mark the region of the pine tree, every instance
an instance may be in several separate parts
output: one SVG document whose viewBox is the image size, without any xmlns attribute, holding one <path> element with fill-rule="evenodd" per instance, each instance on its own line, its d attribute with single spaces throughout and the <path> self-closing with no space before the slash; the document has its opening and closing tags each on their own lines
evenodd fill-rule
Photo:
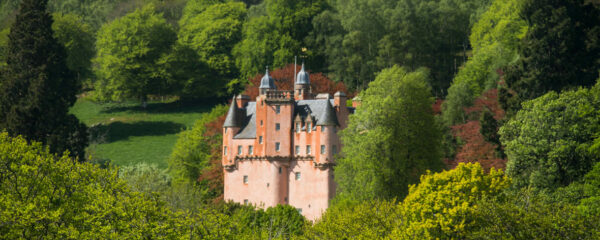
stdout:
<svg viewBox="0 0 600 240">
<path fill-rule="evenodd" d="M 53 22 L 52 18 L 46 10 L 47 0 L 23 0 L 19 12 L 9 34 L 6 64 L 0 75 L 0 128 L 5 130 L 12 135 L 21 135 L 30 141 L 35 140 L 49 146 L 51 152 L 58 153 L 69 150 L 72 156 L 78 156 L 83 161 L 84 150 L 87 144 L 87 135 L 86 126 L 79 121 L 74 115 L 68 113 L 69 109 L 74 103 L 81 84 L 67 67 L 65 50 L 53 36 L 53 32 L 51 26 Z"/>
</svg>

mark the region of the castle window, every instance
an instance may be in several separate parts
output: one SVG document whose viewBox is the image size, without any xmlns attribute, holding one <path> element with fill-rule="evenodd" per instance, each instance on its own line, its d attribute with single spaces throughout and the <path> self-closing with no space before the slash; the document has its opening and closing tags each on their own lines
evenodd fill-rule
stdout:
<svg viewBox="0 0 600 240">
<path fill-rule="evenodd" d="M 306 152 L 307 156 L 309 154 L 311 154 L 311 147 L 312 146 L 308 145 L 306 147 Z"/>
<path fill-rule="evenodd" d="M 224 153 L 223 153 L 226 157 L 227 153 L 227 146 L 224 146 Z"/>
<path fill-rule="evenodd" d="M 295 147 L 295 154 L 298 155 L 300 154 L 300 147 L 301 146 L 297 145 Z"/>
<path fill-rule="evenodd" d="M 307 126 L 307 131 L 310 133 L 312 129 L 312 123 L 308 123 Z"/>
<path fill-rule="evenodd" d="M 281 143 L 277 142 L 275 144 L 275 149 L 278 153 L 280 150 L 280 144 Z"/>
<path fill-rule="evenodd" d="M 248 146 L 248 155 L 253 155 L 253 146 Z"/>
<path fill-rule="evenodd" d="M 278 123 L 277 122 L 275 127 L 277 132 L 278 131 L 280 130 L 280 124 Z"/>
<path fill-rule="evenodd" d="M 296 131 L 298 134 L 301 130 L 301 124 L 302 123 L 298 122 L 296 124 Z"/>
<path fill-rule="evenodd" d="M 225 127 L 224 132 L 227 133 L 228 128 L 226 128 Z"/>
<path fill-rule="evenodd" d="M 245 175 L 243 177 L 243 183 L 246 184 L 248 183 L 248 177 L 249 176 Z"/>
<path fill-rule="evenodd" d="M 275 110 L 276 114 L 279 114 L 280 112 L 280 105 L 276 105 L 276 109 Z"/>
<path fill-rule="evenodd" d="M 279 174 L 283 173 L 282 172 L 282 167 L 279 167 L 278 170 Z"/>
<path fill-rule="evenodd" d="M 301 178 L 301 173 L 300 172 L 296 172 L 295 175 L 295 180 L 300 180 Z"/>
<path fill-rule="evenodd" d="M 337 154 L 337 145 L 333 145 L 332 148 L 332 152 L 333 154 Z"/>
<path fill-rule="evenodd" d="M 263 126 L 263 120 L 260 120 L 260 126 Z"/>
<path fill-rule="evenodd" d="M 238 151 L 237 155 L 242 155 L 242 146 L 238 146 Z"/>
<path fill-rule="evenodd" d="M 325 154 L 326 149 L 325 145 L 321 145 L 320 152 L 321 154 Z"/>
<path fill-rule="evenodd" d="M 259 136 L 259 144 L 262 144 L 263 142 L 263 137 L 261 136 Z"/>
<path fill-rule="evenodd" d="M 247 205 L 248 203 L 248 199 L 244 199 L 244 204 Z"/>
</svg>

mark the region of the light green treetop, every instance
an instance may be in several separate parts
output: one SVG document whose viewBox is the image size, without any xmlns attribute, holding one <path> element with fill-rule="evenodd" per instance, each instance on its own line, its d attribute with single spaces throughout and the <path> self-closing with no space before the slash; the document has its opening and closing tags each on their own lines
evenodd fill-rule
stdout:
<svg viewBox="0 0 600 240">
<path fill-rule="evenodd" d="M 172 28 L 161 15 L 156 13 L 153 5 L 149 4 L 145 7 L 116 20 L 106 24 L 99 30 L 97 42 L 98 55 L 95 61 L 98 65 L 96 71 L 99 78 L 96 87 L 97 92 L 101 99 L 112 100 L 121 100 L 127 98 L 137 98 L 144 101 L 148 94 L 166 94 L 170 92 L 170 86 L 164 57 L 171 51 L 172 46 L 176 39 L 176 34 Z"/>
<path fill-rule="evenodd" d="M 342 156 L 336 168 L 336 181 L 339 185 L 338 191 L 340 198 L 360 199 L 388 198 L 397 197 L 402 198 L 408 193 L 408 185 L 417 183 L 421 174 L 428 170 L 439 171 L 442 167 L 439 150 L 440 138 L 438 127 L 435 123 L 432 109 L 433 99 L 427 82 L 428 72 L 423 69 L 413 72 L 409 72 L 403 68 L 395 66 L 379 73 L 375 81 L 369 84 L 369 88 L 361 93 L 362 104 L 350 118 L 348 127 L 341 132 L 341 138 L 344 145 L 349 147 L 343 148 Z"/>
</svg>

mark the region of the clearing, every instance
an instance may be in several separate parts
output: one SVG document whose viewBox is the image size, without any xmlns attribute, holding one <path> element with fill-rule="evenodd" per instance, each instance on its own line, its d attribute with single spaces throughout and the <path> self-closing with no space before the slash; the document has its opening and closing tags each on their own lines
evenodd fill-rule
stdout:
<svg viewBox="0 0 600 240">
<path fill-rule="evenodd" d="M 71 113 L 75 114 L 78 118 L 88 126 L 92 137 L 88 150 L 95 159 L 110 159 L 112 164 L 120 166 L 129 165 L 143 162 L 156 165 L 161 168 L 167 168 L 167 160 L 177 139 L 177 134 L 187 128 L 192 127 L 194 122 L 200 118 L 202 114 L 209 111 L 216 104 L 212 102 L 197 103 L 165 102 L 149 102 L 147 108 L 142 108 L 139 102 L 132 101 L 120 103 L 97 103 L 81 97 L 71 109 Z"/>
</svg>

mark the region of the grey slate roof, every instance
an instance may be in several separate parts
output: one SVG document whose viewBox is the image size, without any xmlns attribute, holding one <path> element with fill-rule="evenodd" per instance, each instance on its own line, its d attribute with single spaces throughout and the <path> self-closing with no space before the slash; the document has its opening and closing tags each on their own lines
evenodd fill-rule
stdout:
<svg viewBox="0 0 600 240">
<path fill-rule="evenodd" d="M 245 113 L 243 121 L 243 128 L 235 137 L 234 135 L 234 139 L 251 139 L 256 138 L 256 116 L 255 112 L 256 108 L 256 102 L 249 102 L 245 109 Z"/>
<path fill-rule="evenodd" d="M 338 126 L 339 124 L 336 113 L 334 109 L 329 102 L 325 102 L 325 108 L 317 122 L 317 125 L 320 126 L 324 125 L 325 126 Z"/>
<path fill-rule="evenodd" d="M 318 124 L 321 122 L 329 122 L 334 121 L 335 124 L 338 124 L 337 117 L 331 106 L 335 103 L 333 99 L 311 99 L 309 100 L 300 100 L 296 102 L 295 114 L 299 114 L 303 120 L 310 114 L 314 118 L 318 125 L 327 125 L 325 124 Z M 329 113 L 324 115 L 327 110 L 327 105 L 329 105 L 330 110 L 333 114 Z M 322 121 L 322 120 L 323 117 L 328 118 Z"/>
<path fill-rule="evenodd" d="M 316 125 L 339 125 L 339 123 L 335 111 L 333 107 L 334 101 L 333 99 L 311 99 L 309 100 L 302 100 L 296 101 L 295 112 L 293 118 L 294 119 L 299 115 L 303 119 L 310 115 L 317 123 Z M 241 119 L 241 131 L 233 139 L 252 139 L 256 138 L 256 102 L 249 102 L 247 106 L 243 109 L 239 109 L 239 115 L 242 115 Z"/>
<path fill-rule="evenodd" d="M 233 98 L 224 123 L 223 127 L 240 127 L 242 126 L 240 109 L 238 109 L 235 98 L 235 95 L 234 98 Z"/>
</svg>

